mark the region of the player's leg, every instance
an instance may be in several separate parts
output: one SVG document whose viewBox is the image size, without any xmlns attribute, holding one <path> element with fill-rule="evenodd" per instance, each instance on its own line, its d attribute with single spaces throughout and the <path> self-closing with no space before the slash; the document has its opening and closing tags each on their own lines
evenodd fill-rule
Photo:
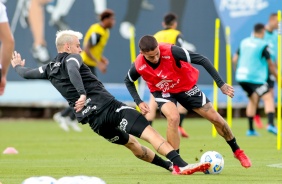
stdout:
<svg viewBox="0 0 282 184">
<path fill-rule="evenodd" d="M 180 115 L 180 121 L 179 125 L 178 130 L 181 136 L 185 138 L 188 138 L 189 136 L 188 134 L 182 126 L 183 122 L 188 111 L 180 104 L 178 102 L 177 107 L 178 111 Z"/>
<path fill-rule="evenodd" d="M 227 142 L 231 148 L 235 156 L 235 157 L 239 159 L 241 163 L 241 165 L 247 168 L 251 166 L 251 163 L 249 159 L 239 147 L 233 134 L 230 128 L 227 123 L 221 115 L 216 111 L 215 110 L 209 100 L 203 92 L 196 86 L 194 86 L 191 90 L 184 92 L 182 92 L 176 95 L 175 96 L 178 102 L 182 104 L 185 108 L 189 110 L 191 109 L 206 119 L 213 123 L 217 131 Z"/>
<path fill-rule="evenodd" d="M 268 124 L 267 129 L 270 133 L 277 134 L 277 129 L 274 124 L 275 109 L 275 105 L 273 91 L 273 88 L 271 88 L 272 90 L 270 90 L 261 97 L 264 103 L 264 108 L 266 116 L 267 114 L 268 120 Z"/>
<path fill-rule="evenodd" d="M 195 172 L 202 172 L 208 169 L 211 163 L 187 164 L 180 156 L 160 135 L 155 132 L 149 124 L 145 117 L 135 110 L 125 105 L 117 109 L 114 103 L 114 108 L 111 107 L 106 109 L 98 115 L 89 115 L 89 124 L 92 129 L 98 134 L 108 140 L 109 142 L 125 146 L 138 158 L 142 160 L 164 168 L 170 171 L 174 174 L 183 174 L 185 175 L 192 174 Z M 154 147 L 171 161 L 164 160 L 153 152 L 152 150 L 140 144 L 132 135 L 143 139 L 152 144 Z"/>
<path fill-rule="evenodd" d="M 155 98 L 155 100 L 158 104 L 158 106 L 162 114 L 166 117 L 167 121 L 167 132 L 166 137 L 167 135 L 167 140 L 172 147 L 179 153 L 180 137 L 178 132 L 178 128 L 180 119 L 176 104 L 176 99 L 175 99 L 169 94 L 166 95 L 168 96 L 164 96 L 161 92 L 155 92 L 153 93 L 152 93 Z"/>
<path fill-rule="evenodd" d="M 61 111 L 54 114 L 53 117 L 54 121 L 57 122 L 60 127 L 61 128 L 65 131 L 69 131 L 69 128 L 67 122 L 66 117 L 68 114 L 70 109 L 69 108 L 68 106 L 67 108 L 66 108 Z"/>
<path fill-rule="evenodd" d="M 256 110 L 258 105 L 259 99 L 259 97 L 256 92 L 255 94 L 254 92 L 249 96 L 249 100 L 246 108 L 246 115 L 248 119 L 249 126 L 249 130 L 247 131 L 247 135 L 250 136 L 257 136 L 259 135 L 255 130 L 253 126 L 253 122 L 255 114 L 256 114 Z"/>
<path fill-rule="evenodd" d="M 49 52 L 48 51 L 46 47 L 45 35 L 44 28 L 45 28 L 44 23 L 44 16 L 45 18 L 44 8 L 45 4 L 46 4 L 52 0 L 31 0 L 28 19 L 29 21 L 31 31 L 34 39 L 32 51 L 33 57 L 38 60 L 40 64 L 44 63 L 49 62 L 50 58 Z"/>
<path fill-rule="evenodd" d="M 57 0 L 56 3 L 52 2 L 48 4 L 47 9 L 47 10 L 50 14 L 50 18 L 49 23 L 50 26 L 54 26 L 58 29 L 56 30 L 63 30 L 70 29 L 69 25 L 65 22 L 64 18 L 69 12 L 74 3 L 75 0 L 67 0 L 69 1 L 61 0 Z"/>
<path fill-rule="evenodd" d="M 161 110 L 162 114 L 166 117 L 167 121 L 167 133 L 166 131 L 167 140 L 172 146 L 173 148 L 179 152 L 180 138 L 178 131 L 178 128 L 180 119 L 178 111 L 176 106 L 175 103 L 171 102 L 166 102 L 161 106 Z"/>
<path fill-rule="evenodd" d="M 238 146 L 236 139 L 233 134 L 230 128 L 227 123 L 220 114 L 216 111 L 215 110 L 210 102 L 209 102 L 203 106 L 204 107 L 193 109 L 193 110 L 200 115 L 208 120 L 212 123 L 213 123 L 218 133 L 224 138 L 231 148 L 234 154 L 235 158 L 237 158 L 240 162 L 243 167 L 247 168 L 251 166 L 251 162 L 249 158 L 245 155 L 244 151 Z"/>
<path fill-rule="evenodd" d="M 120 129 L 108 129 L 106 130 L 108 131 L 104 132 L 103 131 L 99 132 L 103 137 L 109 140 L 113 143 L 123 145 L 131 151 L 137 158 L 147 162 L 164 168 L 172 172 L 173 168 L 173 167 L 170 161 L 163 160 L 163 159 L 156 154 L 149 148 L 145 146 L 140 144 L 135 137 L 119 130 Z M 118 140 L 114 138 L 118 137 Z"/>
<path fill-rule="evenodd" d="M 151 126 L 152 124 L 152 123 L 156 116 L 156 112 L 158 107 L 157 102 L 156 104 L 155 99 L 153 95 L 152 94 L 150 95 L 149 104 L 150 112 L 145 115 L 146 118 L 149 122 Z"/>
<path fill-rule="evenodd" d="M 246 115 L 248 119 L 249 128 L 247 131 L 247 136 L 257 136 L 259 135 L 255 130 L 253 126 L 254 117 L 256 113 L 256 111 L 259 101 L 260 96 L 257 91 L 261 91 L 257 89 L 264 85 L 250 83 L 248 82 L 239 82 L 239 84 L 246 93 L 249 100 L 246 108 Z M 266 87 L 262 87 L 262 89 L 267 89 L 267 85 Z"/>
<path fill-rule="evenodd" d="M 192 174 L 195 172 L 202 172 L 209 168 L 210 164 L 208 163 L 187 164 L 174 149 L 159 133 L 150 126 L 145 118 L 136 111 L 132 110 L 128 109 L 130 110 L 124 110 L 128 112 L 126 112 L 125 116 L 127 120 L 132 120 L 129 122 L 133 122 L 133 124 L 131 128 L 128 133 L 129 133 L 144 140 L 145 140 L 151 144 L 157 152 L 161 154 L 170 160 L 173 164 L 173 174 Z M 141 149 L 143 152 L 145 151 L 144 146 L 140 145 L 137 144 L 137 147 L 133 145 L 132 145 L 135 149 L 139 149 L 138 154 L 142 154 Z M 155 154 L 155 156 L 151 163 L 152 163 L 159 165 L 153 162 L 157 162 L 158 164 L 161 160 Z M 138 118 L 135 120 L 131 119 L 133 114 L 139 114 Z M 128 148 L 129 144 L 129 143 L 125 144 Z M 132 150 L 132 146 L 130 149 Z"/>
<path fill-rule="evenodd" d="M 72 111 L 71 110 L 66 118 L 67 123 L 69 126 L 70 127 L 75 131 L 77 132 L 81 132 L 83 130 L 79 127 L 78 122 L 74 113 L 73 110 Z"/>
</svg>

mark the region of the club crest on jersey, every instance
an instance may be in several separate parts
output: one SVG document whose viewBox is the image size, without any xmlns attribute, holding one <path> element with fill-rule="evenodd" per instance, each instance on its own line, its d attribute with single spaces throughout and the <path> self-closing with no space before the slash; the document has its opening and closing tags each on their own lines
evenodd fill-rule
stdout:
<svg viewBox="0 0 282 184">
<path fill-rule="evenodd" d="M 148 65 L 144 64 L 138 69 L 141 70 L 142 70 L 146 68 L 147 66 Z"/>
<path fill-rule="evenodd" d="M 51 66 L 50 64 L 50 69 L 52 70 L 56 67 L 58 67 L 62 64 L 59 62 L 52 62 Z M 53 64 L 53 65 L 52 66 L 52 64 Z"/>
</svg>

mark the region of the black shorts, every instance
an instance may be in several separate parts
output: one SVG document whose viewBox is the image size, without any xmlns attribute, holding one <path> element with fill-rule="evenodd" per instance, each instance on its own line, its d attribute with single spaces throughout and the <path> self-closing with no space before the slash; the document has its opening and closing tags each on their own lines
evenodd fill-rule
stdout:
<svg viewBox="0 0 282 184">
<path fill-rule="evenodd" d="M 274 88 L 275 81 L 275 77 L 271 74 L 269 74 L 268 77 L 267 81 L 269 88 Z"/>
<path fill-rule="evenodd" d="M 129 133 L 137 137 L 140 137 L 145 128 L 150 124 L 148 122 L 143 115 L 133 108 L 126 105 L 118 101 L 115 100 L 99 114 L 91 114 L 89 118 L 89 124 L 92 129 L 99 135 L 103 137 L 109 141 L 113 143 L 123 145 L 128 143 L 129 137 Z"/>
<path fill-rule="evenodd" d="M 177 102 L 181 104 L 182 106 L 188 110 L 191 110 L 199 108 L 203 106 L 210 101 L 202 91 L 195 85 L 193 88 L 187 91 L 182 92 L 178 93 L 170 93 L 154 92 L 152 93 L 155 98 L 155 100 L 157 103 L 159 107 L 159 109 L 161 109 L 162 105 L 166 103 L 167 102 L 172 102 L 176 104 L 177 106 Z"/>
<path fill-rule="evenodd" d="M 260 98 L 262 96 L 269 91 L 269 87 L 267 83 L 263 84 L 256 84 L 245 82 L 239 82 L 239 84 L 247 94 L 248 98 L 249 97 L 254 93 L 257 93 Z"/>
</svg>

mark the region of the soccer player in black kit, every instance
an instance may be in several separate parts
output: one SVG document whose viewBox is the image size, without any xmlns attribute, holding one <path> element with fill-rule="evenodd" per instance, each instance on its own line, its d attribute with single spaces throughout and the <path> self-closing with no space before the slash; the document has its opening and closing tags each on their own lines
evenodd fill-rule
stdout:
<svg viewBox="0 0 282 184">
<path fill-rule="evenodd" d="M 24 67 L 25 61 L 21 59 L 21 55 L 15 51 L 11 60 L 12 65 L 20 76 L 27 79 L 48 79 L 52 84 L 68 102 L 70 107 L 72 107 L 78 121 L 83 124 L 89 123 L 92 130 L 112 143 L 123 145 L 132 151 L 135 156 L 140 159 L 159 166 L 171 171 L 176 175 L 189 175 L 195 172 L 203 172 L 210 167 L 210 163 L 205 163 L 187 164 L 166 140 L 150 126 L 144 116 L 133 108 L 126 105 L 118 101 L 105 89 L 103 85 L 83 62 L 80 55 L 81 49 L 79 39 L 82 39 L 82 34 L 71 30 L 57 31 L 56 38 L 56 44 L 58 55 L 49 63 L 37 68 L 30 68 Z M 150 149 L 140 144 L 134 136 L 142 139 L 150 143 L 158 153 L 165 156 L 171 161 L 165 161 Z"/>
</svg>

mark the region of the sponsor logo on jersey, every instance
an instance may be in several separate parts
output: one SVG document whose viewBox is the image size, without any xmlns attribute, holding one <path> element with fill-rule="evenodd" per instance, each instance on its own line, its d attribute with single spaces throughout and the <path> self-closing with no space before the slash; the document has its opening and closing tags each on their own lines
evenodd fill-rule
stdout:
<svg viewBox="0 0 282 184">
<path fill-rule="evenodd" d="M 61 64 L 61 62 L 51 62 L 50 68 L 52 71 L 55 67 L 59 67 Z"/>
<path fill-rule="evenodd" d="M 112 143 L 117 141 L 118 139 L 119 141 L 119 136 L 116 136 L 110 139 L 107 139 L 108 141 Z"/>
<path fill-rule="evenodd" d="M 89 97 L 87 100 L 86 98 L 85 105 L 86 106 L 91 100 Z"/>
<path fill-rule="evenodd" d="M 98 107 L 95 105 L 91 107 L 89 106 L 88 106 L 82 111 L 82 115 L 84 115 L 88 113 L 91 109 L 94 110 Z"/>
<path fill-rule="evenodd" d="M 190 90 L 185 92 L 186 95 L 190 97 L 195 95 L 196 94 L 200 92 L 200 89 L 196 86 Z M 201 93 L 198 95 L 201 96 Z"/>
<path fill-rule="evenodd" d="M 156 84 L 156 88 L 157 86 L 162 92 L 166 92 L 170 89 L 175 87 L 180 81 L 180 79 L 177 80 L 177 81 L 173 83 L 173 80 L 163 80 Z"/>
<path fill-rule="evenodd" d="M 158 78 L 161 74 L 162 72 L 162 70 L 157 74 Z"/>
<path fill-rule="evenodd" d="M 144 64 L 138 69 L 141 70 L 142 70 L 146 68 L 147 66 L 148 65 Z"/>
<path fill-rule="evenodd" d="M 162 56 L 162 59 L 170 59 L 170 56 Z"/>
</svg>

